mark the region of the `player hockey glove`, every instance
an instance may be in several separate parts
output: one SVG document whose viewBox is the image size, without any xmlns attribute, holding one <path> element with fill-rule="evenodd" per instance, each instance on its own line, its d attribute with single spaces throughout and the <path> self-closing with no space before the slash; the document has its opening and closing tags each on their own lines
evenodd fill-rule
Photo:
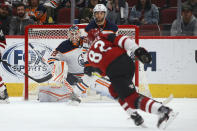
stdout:
<svg viewBox="0 0 197 131">
<path fill-rule="evenodd" d="M 144 48 L 140 47 L 137 49 L 136 49 L 134 53 L 135 55 L 143 64 L 147 64 L 151 62 L 152 61 L 152 57 L 151 56 L 148 52 L 148 50 L 147 52 Z"/>
<path fill-rule="evenodd" d="M 86 66 L 84 69 L 84 74 L 87 74 L 88 76 L 92 76 L 92 72 L 94 72 L 94 68 L 91 66 Z"/>
<path fill-rule="evenodd" d="M 95 68 L 91 66 L 90 66 L 88 61 L 87 60 L 84 64 L 85 66 L 84 70 L 84 74 L 89 75 L 87 76 L 92 76 L 92 73 L 95 72 Z"/>
</svg>

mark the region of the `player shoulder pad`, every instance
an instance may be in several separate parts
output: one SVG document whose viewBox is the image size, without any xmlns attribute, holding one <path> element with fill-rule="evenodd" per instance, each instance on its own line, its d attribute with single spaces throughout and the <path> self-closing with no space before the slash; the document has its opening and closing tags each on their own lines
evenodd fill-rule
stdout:
<svg viewBox="0 0 197 131">
<path fill-rule="evenodd" d="M 116 34 L 113 33 L 107 34 L 100 33 L 100 37 L 105 39 L 113 43 L 116 37 Z"/>
<path fill-rule="evenodd" d="M 115 34 L 118 30 L 118 26 L 115 24 L 107 20 L 106 21 L 106 28 L 103 30 L 110 30 L 114 32 Z"/>
<path fill-rule="evenodd" d="M 85 31 L 88 32 L 89 32 L 89 30 L 96 28 L 98 28 L 94 20 L 90 21 L 90 23 L 85 27 Z"/>
</svg>

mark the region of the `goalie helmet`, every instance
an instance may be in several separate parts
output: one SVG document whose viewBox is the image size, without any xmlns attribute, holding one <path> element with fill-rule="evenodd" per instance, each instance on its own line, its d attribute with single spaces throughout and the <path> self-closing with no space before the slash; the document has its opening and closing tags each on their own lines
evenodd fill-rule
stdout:
<svg viewBox="0 0 197 131">
<path fill-rule="evenodd" d="M 102 23 L 105 19 L 107 15 L 107 7 L 106 9 L 105 5 L 101 4 L 98 4 L 94 7 L 93 12 L 93 17 L 96 23 Z M 105 14 L 103 18 L 101 19 L 95 17 L 95 14 L 98 12 L 104 12 Z"/>
<path fill-rule="evenodd" d="M 78 27 L 79 26 L 73 25 L 69 28 L 68 36 L 70 40 L 73 44 L 75 46 L 79 46 L 80 44 L 80 34 L 81 36 L 80 31 Z"/>
</svg>

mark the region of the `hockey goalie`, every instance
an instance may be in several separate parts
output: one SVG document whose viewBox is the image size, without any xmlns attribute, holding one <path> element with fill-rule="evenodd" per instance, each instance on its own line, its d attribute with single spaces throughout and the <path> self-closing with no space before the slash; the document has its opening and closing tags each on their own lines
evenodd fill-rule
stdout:
<svg viewBox="0 0 197 131">
<path fill-rule="evenodd" d="M 68 40 L 63 41 L 53 52 L 48 60 L 48 64 L 50 64 L 52 69 L 53 78 L 50 80 L 50 84 L 47 86 L 43 86 L 39 87 L 39 95 L 38 97 L 39 101 L 43 102 L 47 102 L 70 101 L 68 100 L 74 101 L 81 102 L 80 98 L 82 97 L 86 97 L 87 95 L 87 89 L 89 89 L 93 90 L 102 95 L 112 98 L 110 94 L 109 95 L 108 87 L 110 84 L 110 82 L 96 76 L 90 78 L 89 76 L 85 75 L 84 74 L 84 64 L 86 60 L 88 45 L 87 41 L 82 36 L 78 26 L 74 25 L 69 28 L 68 36 Z"/>
</svg>

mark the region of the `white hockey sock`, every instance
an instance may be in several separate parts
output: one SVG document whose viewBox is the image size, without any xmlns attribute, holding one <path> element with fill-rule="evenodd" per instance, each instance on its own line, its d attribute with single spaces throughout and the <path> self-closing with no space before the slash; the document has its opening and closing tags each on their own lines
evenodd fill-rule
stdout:
<svg viewBox="0 0 197 131">
<path fill-rule="evenodd" d="M 159 114 L 158 109 L 163 105 L 161 103 L 155 102 L 152 104 L 151 111 L 151 113 L 155 114 Z"/>
</svg>

